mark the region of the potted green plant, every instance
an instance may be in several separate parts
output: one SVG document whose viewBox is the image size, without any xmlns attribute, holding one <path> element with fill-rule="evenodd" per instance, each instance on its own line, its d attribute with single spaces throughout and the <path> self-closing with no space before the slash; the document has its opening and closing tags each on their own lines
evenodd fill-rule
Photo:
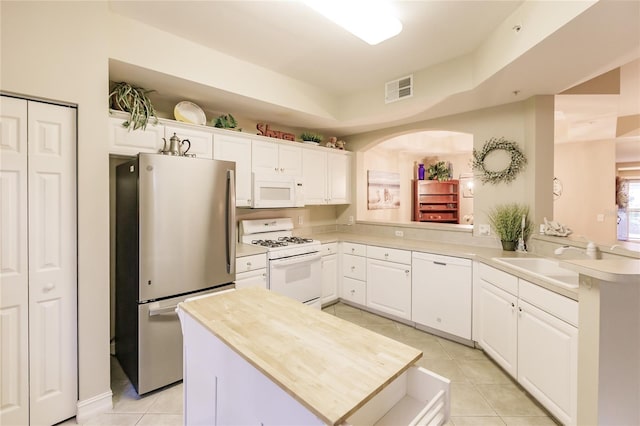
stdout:
<svg viewBox="0 0 640 426">
<path fill-rule="evenodd" d="M 130 114 L 129 120 L 123 122 L 123 126 L 131 130 L 135 130 L 140 128 L 144 130 L 151 118 L 155 119 L 153 124 L 157 124 L 158 120 L 155 110 L 147 94 L 153 91 L 124 82 L 117 82 L 109 94 L 110 108 L 120 110 Z"/>
<path fill-rule="evenodd" d="M 450 179 L 450 171 L 448 165 L 443 161 L 439 161 L 439 162 L 429 165 L 427 169 L 428 177 L 429 180 L 445 181 Z"/>
<path fill-rule="evenodd" d="M 488 219 L 494 231 L 499 236 L 504 251 L 514 251 L 521 236 L 526 243 L 532 232 L 532 224 L 529 215 L 529 207 L 516 203 L 507 203 L 509 204 L 498 205 L 488 212 Z M 523 217 L 524 219 L 524 227 L 523 224 Z"/>
<path fill-rule="evenodd" d="M 311 132 L 303 132 L 300 136 L 300 137 L 303 141 L 318 144 L 322 142 L 323 138 L 321 135 Z"/>
<path fill-rule="evenodd" d="M 234 129 L 237 127 L 237 122 L 235 118 L 230 113 L 227 115 L 222 115 L 211 121 L 215 128 Z"/>
</svg>

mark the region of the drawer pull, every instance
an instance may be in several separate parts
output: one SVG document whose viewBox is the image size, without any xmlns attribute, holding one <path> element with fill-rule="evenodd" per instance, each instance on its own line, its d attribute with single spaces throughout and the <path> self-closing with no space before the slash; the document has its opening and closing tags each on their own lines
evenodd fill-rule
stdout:
<svg viewBox="0 0 640 426">
<path fill-rule="evenodd" d="M 355 289 L 351 289 L 350 292 L 353 296 L 355 293 Z"/>
<path fill-rule="evenodd" d="M 355 266 L 351 266 L 351 271 L 355 271 Z"/>
<path fill-rule="evenodd" d="M 444 266 L 448 265 L 447 264 L 443 262 L 435 261 L 432 262 L 436 265 Z"/>
<path fill-rule="evenodd" d="M 247 262 L 246 263 L 247 267 L 251 267 L 252 265 L 253 264 L 249 261 Z"/>
</svg>

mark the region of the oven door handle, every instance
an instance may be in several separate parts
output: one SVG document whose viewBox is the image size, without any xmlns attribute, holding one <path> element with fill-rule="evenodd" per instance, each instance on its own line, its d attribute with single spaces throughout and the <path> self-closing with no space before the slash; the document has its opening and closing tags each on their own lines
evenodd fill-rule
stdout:
<svg viewBox="0 0 640 426">
<path fill-rule="evenodd" d="M 277 259 L 271 260 L 271 265 L 274 267 L 279 267 L 290 266 L 290 265 L 306 263 L 314 261 L 321 259 L 322 255 L 320 252 L 316 252 L 310 254 L 290 257 L 290 258 L 281 259 Z"/>
</svg>

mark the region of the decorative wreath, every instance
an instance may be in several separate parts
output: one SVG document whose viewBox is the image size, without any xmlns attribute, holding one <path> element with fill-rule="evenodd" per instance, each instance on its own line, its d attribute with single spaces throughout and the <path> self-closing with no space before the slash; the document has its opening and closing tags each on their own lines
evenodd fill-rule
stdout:
<svg viewBox="0 0 640 426">
<path fill-rule="evenodd" d="M 481 151 L 473 150 L 473 161 L 472 166 L 474 170 L 479 170 L 482 174 L 481 179 L 483 183 L 489 183 L 496 184 L 503 181 L 509 183 L 514 180 L 519 172 L 524 170 L 527 160 L 524 154 L 516 143 L 505 139 L 501 138 L 492 138 L 485 143 Z M 498 171 L 487 170 L 484 163 L 486 156 L 495 150 L 505 150 L 511 155 L 511 161 L 508 167 L 502 170 Z"/>
</svg>

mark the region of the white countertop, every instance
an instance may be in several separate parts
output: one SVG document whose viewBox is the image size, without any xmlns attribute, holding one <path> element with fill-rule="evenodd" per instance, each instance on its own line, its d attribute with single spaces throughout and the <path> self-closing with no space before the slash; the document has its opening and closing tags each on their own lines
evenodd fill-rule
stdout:
<svg viewBox="0 0 640 426">
<path fill-rule="evenodd" d="M 640 260 L 636 259 L 612 259 L 590 260 L 569 260 L 561 262 L 561 266 L 576 272 L 582 275 L 590 276 L 603 281 L 618 283 L 631 283 L 640 284 Z"/>
</svg>

